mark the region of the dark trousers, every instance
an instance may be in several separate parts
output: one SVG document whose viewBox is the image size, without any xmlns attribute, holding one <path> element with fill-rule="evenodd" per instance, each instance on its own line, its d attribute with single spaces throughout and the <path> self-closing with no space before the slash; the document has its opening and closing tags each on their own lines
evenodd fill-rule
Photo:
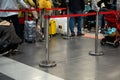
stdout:
<svg viewBox="0 0 120 80">
<path fill-rule="evenodd" d="M 23 35 L 23 31 L 22 26 L 20 26 L 19 22 L 18 15 L 14 15 L 6 17 L 1 17 L 2 20 L 6 20 L 12 22 L 14 26 L 16 34 L 22 39 L 24 39 Z"/>
</svg>

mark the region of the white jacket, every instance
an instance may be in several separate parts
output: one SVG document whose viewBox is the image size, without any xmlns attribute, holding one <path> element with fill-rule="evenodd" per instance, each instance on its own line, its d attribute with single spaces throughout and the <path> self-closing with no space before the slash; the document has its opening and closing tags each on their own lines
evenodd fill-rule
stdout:
<svg viewBox="0 0 120 80">
<path fill-rule="evenodd" d="M 29 6 L 22 0 L 0 0 L 0 10 L 18 10 L 19 8 L 18 7 L 18 3 L 19 3 L 25 8 L 29 8 Z M 18 14 L 18 12 L 0 12 L 0 17 L 8 17 L 9 16 Z"/>
</svg>

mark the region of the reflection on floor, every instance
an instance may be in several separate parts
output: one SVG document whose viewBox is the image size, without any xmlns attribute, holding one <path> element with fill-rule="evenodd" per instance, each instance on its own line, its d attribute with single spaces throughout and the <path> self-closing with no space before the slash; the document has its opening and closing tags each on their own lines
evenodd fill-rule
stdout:
<svg viewBox="0 0 120 80">
<path fill-rule="evenodd" d="M 45 54 L 46 56 L 45 47 L 45 42 L 27 43 L 22 44 L 19 48 L 22 51 L 13 55 L 9 56 L 11 63 L 8 62 L 4 63 L 6 61 L 2 61 L 2 58 L 0 58 L 1 60 L 0 61 L 3 62 L 1 65 L 13 65 L 11 64 L 17 61 L 21 62 L 21 63 L 18 64 L 22 64 L 20 66 L 14 65 L 18 67 L 19 67 L 17 71 L 18 71 L 15 75 L 10 73 L 15 72 L 13 71 L 11 72 L 12 68 L 9 72 L 6 72 L 2 66 L 0 66 L 0 70 L 8 75 L 11 75 L 12 77 L 16 77 L 16 76 L 22 80 L 20 74 L 22 74 L 25 76 L 31 78 L 31 77 L 36 75 L 40 77 L 41 77 L 41 75 L 40 73 L 45 74 L 49 73 L 53 75 L 54 79 L 45 79 L 46 77 L 46 75 L 44 75 L 44 78 L 39 80 L 62 80 L 62 79 L 66 80 L 120 80 L 120 62 L 119 64 L 120 58 L 120 47 L 116 48 L 114 48 L 110 45 L 101 46 L 99 43 L 98 48 L 99 49 L 97 50 L 105 52 L 103 56 L 92 56 L 88 54 L 90 51 L 94 51 L 95 49 L 95 41 L 93 38 L 79 37 L 72 38 L 68 39 L 64 39 L 60 36 L 54 36 L 56 37 L 52 37 L 49 41 L 49 49 L 50 59 L 51 61 L 55 61 L 57 64 L 57 66 L 52 68 L 45 68 L 39 67 L 40 61 L 46 60 L 45 59 Z M 34 72 L 34 71 L 28 71 L 29 69 L 33 70 L 33 66 L 36 71 L 36 68 L 38 73 Z M 19 68 L 26 72 L 19 73 Z M 23 68 L 22 63 L 27 64 L 25 65 L 27 67 L 25 68 Z M 28 68 L 27 69 L 28 66 L 27 65 L 32 66 Z M 39 72 L 38 69 L 41 70 L 43 70 Z M 38 80 L 39 79 L 32 79 L 34 80 Z M 41 72 L 44 71 L 48 73 Z M 28 80 L 32 80 L 30 79 L 25 79 Z M 12 60 L 10 59 L 15 59 L 13 60 Z M 7 67 L 8 69 L 10 68 L 8 67 Z M 33 76 L 30 76 L 31 74 Z M 25 75 L 24 74 L 27 74 L 27 75 Z M 8 59 L 7 57 L 6 59 Z M 28 74 L 29 76 L 27 76 Z M 56 75 L 57 77 L 55 77 Z M 59 77 L 61 78 L 57 78 Z M 51 78 L 51 75 L 50 76 Z"/>
</svg>

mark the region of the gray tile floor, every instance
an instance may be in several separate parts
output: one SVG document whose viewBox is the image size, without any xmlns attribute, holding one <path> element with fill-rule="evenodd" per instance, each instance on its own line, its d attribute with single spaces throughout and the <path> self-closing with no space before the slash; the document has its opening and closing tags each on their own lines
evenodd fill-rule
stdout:
<svg viewBox="0 0 120 80">
<path fill-rule="evenodd" d="M 62 36 L 56 36 L 58 37 L 53 37 L 50 41 L 49 48 L 50 60 L 56 62 L 57 66 L 52 68 L 45 68 L 39 67 L 40 61 L 46 60 L 45 59 L 45 42 L 37 42 L 34 44 L 25 43 L 19 46 L 19 49 L 21 49 L 21 52 L 18 53 L 10 56 L 8 57 L 10 58 L 25 64 L 33 67 L 51 74 L 66 80 L 120 80 L 120 58 L 120 47 L 116 48 L 111 47 L 113 46 L 108 45 L 104 46 L 98 45 L 98 50 L 104 52 L 104 55 L 102 56 L 93 56 L 89 55 L 89 52 L 95 50 L 95 40 L 93 39 L 82 37 L 77 37 L 66 40 L 61 37 Z"/>
</svg>

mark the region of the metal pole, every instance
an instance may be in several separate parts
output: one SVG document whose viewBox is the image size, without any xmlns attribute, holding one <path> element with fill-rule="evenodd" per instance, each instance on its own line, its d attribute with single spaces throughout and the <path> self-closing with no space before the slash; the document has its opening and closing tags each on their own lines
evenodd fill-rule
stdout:
<svg viewBox="0 0 120 80">
<path fill-rule="evenodd" d="M 46 40 L 44 41 L 46 41 L 46 45 L 45 49 L 46 55 L 45 54 L 46 60 L 44 61 L 40 62 L 39 66 L 42 67 L 55 67 L 56 65 L 55 61 L 50 61 L 49 56 L 49 37 L 48 33 L 49 21 L 50 16 L 49 15 L 45 15 L 49 17 L 45 19 L 45 23 L 46 27 L 45 29 L 46 35 L 45 36 Z"/>
<path fill-rule="evenodd" d="M 95 40 L 95 51 L 90 51 L 89 53 L 90 55 L 99 56 L 103 55 L 103 52 L 102 51 L 98 51 L 98 10 L 96 13 L 96 27 Z"/>
<path fill-rule="evenodd" d="M 96 27 L 95 40 L 95 53 L 98 53 L 98 12 L 97 10 L 96 17 Z"/>
<path fill-rule="evenodd" d="M 67 17 L 67 33 L 64 37 L 63 35 L 63 39 L 68 39 L 69 37 L 69 17 Z M 69 14 L 69 5 L 68 7 L 69 3 L 69 0 L 66 0 L 67 10 L 67 14 Z"/>
<path fill-rule="evenodd" d="M 48 35 L 49 37 L 48 33 L 49 21 L 48 17 L 45 21 L 46 28 L 45 29 L 46 37 L 45 35 L 46 43 L 46 60 L 48 63 L 49 59 L 49 42 Z"/>
</svg>

